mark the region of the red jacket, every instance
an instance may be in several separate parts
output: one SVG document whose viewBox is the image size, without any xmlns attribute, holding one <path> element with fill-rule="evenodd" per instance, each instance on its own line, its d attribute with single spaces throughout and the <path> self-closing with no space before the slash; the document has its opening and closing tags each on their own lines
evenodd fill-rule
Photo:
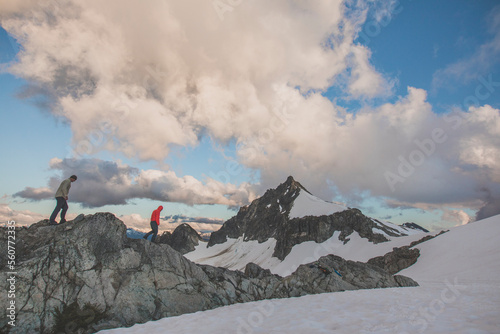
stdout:
<svg viewBox="0 0 500 334">
<path fill-rule="evenodd" d="M 158 224 L 156 225 L 160 225 L 160 213 L 163 209 L 163 206 L 159 206 L 156 210 L 154 210 L 151 217 L 151 221 L 154 221 Z"/>
</svg>

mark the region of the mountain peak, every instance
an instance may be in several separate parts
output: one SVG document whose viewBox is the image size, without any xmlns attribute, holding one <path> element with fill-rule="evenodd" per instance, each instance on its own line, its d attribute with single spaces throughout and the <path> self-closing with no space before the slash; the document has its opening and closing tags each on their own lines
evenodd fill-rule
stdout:
<svg viewBox="0 0 500 334">
<path fill-rule="evenodd" d="M 343 204 L 325 201 L 313 195 L 299 182 L 290 175 L 284 183 L 273 189 L 268 189 L 261 197 L 256 199 L 249 205 L 241 208 L 237 215 L 227 220 L 219 230 L 212 233 L 207 246 L 209 247 L 226 242 L 230 239 L 242 239 L 241 242 L 252 241 L 265 242 L 270 239 L 276 240 L 273 256 L 283 260 L 289 253 L 294 245 L 308 241 L 323 242 L 331 237 L 335 231 L 339 231 L 339 240 L 347 243 L 351 234 L 356 231 L 359 236 L 373 243 L 388 241 L 388 237 L 406 235 L 401 227 L 388 223 L 379 222 L 362 214 L 360 210 L 348 208 Z"/>
<path fill-rule="evenodd" d="M 302 184 L 294 179 L 293 176 L 288 176 L 288 177 L 284 183 L 280 184 L 277 188 L 277 189 L 285 187 L 285 188 L 296 189 L 300 189 L 304 190 L 309 193 L 310 193 Z"/>
</svg>

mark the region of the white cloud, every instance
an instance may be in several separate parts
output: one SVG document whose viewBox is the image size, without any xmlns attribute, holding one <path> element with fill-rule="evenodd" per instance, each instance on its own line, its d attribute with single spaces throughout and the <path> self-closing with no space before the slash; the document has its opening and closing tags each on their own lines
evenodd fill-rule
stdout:
<svg viewBox="0 0 500 334">
<path fill-rule="evenodd" d="M 455 223 L 455 225 L 464 225 L 474 220 L 473 219 L 473 218 L 468 215 L 465 211 L 461 210 L 445 210 L 442 216 L 442 220 L 445 221 L 450 221 Z"/>
<path fill-rule="evenodd" d="M 383 79 L 370 67 L 368 50 L 352 45 L 359 22 L 345 16 L 343 1 L 318 1 L 314 4 L 285 1 L 244 3 L 225 14 L 221 21 L 210 1 L 183 2 L 156 0 L 146 5 L 131 1 L 74 1 L 64 2 L 25 2 L 16 15 L 2 15 L 2 25 L 21 42 L 24 50 L 10 69 L 12 73 L 44 85 L 56 98 L 54 112 L 70 120 L 75 146 L 93 152 L 103 149 L 113 149 L 144 160 L 161 160 L 168 154 L 172 145 L 197 146 L 199 134 L 206 131 L 217 140 L 226 141 L 232 138 L 245 139 L 266 125 L 276 104 L 281 102 L 274 92 L 276 88 L 299 87 L 303 91 L 327 89 L 349 66 L 353 66 L 354 79 L 350 86 L 356 95 L 372 97 L 380 92 Z M 99 131 L 103 123 L 110 124 L 103 143 L 88 148 L 88 136 Z"/>
<path fill-rule="evenodd" d="M 409 87 L 407 95 L 378 107 L 367 106 L 350 115 L 320 94 L 330 87 L 338 87 L 346 99 L 368 99 L 391 96 L 393 83 L 370 64 L 370 50 L 353 42 L 366 18 L 368 6 L 376 6 L 376 21 L 395 14 L 396 1 L 382 7 L 365 0 L 348 8 L 343 1 L 244 1 L 223 14 L 223 20 L 210 1 L 181 1 L 151 0 L 147 5 L 130 0 L 89 1 L 73 0 L 66 2 L 21 1 L 16 5 L 0 5 L 2 26 L 23 45 L 18 62 L 11 64 L 10 71 L 42 86 L 54 99 L 53 112 L 69 120 L 73 133 L 74 159 L 63 159 L 67 163 L 77 162 L 83 165 L 65 167 L 53 160 L 53 168 L 67 174 L 79 173 L 87 178 L 72 195 L 83 205 L 123 204 L 134 198 L 147 198 L 168 201 L 238 205 L 254 198 L 249 185 L 234 186 L 208 178 L 202 182 L 189 176 L 178 176 L 171 171 L 140 170 L 126 165 L 83 158 L 102 150 L 120 151 L 131 157 L 162 162 L 174 145 L 195 146 L 204 134 L 221 143 L 236 140 L 239 163 L 260 171 L 262 188 L 274 187 L 289 175 L 294 175 L 320 196 L 331 198 L 333 187 L 343 196 L 355 196 L 362 192 L 403 202 L 436 204 L 463 203 L 485 196 L 483 188 L 496 195 L 498 191 L 498 110 L 485 106 L 470 110 L 469 114 L 435 115 L 424 90 Z M 470 58 L 449 66 L 435 76 L 440 78 L 466 80 L 474 70 L 499 58 L 498 28 L 492 40 L 484 45 Z M 26 189 L 23 194 L 32 197 L 46 194 L 45 190 Z M 404 176 L 400 171 L 404 160 L 414 163 Z M 399 177 L 391 187 L 386 176 L 388 171 Z M 492 13 L 490 27 L 498 27 L 499 15 Z M 48 187 L 53 190 L 60 180 L 52 179 Z"/>
<path fill-rule="evenodd" d="M 2 225 L 10 221 L 14 221 L 16 226 L 28 226 L 50 217 L 28 210 L 16 210 L 11 208 L 8 204 L 4 203 L 0 203 L 0 222 L 2 222 Z M 68 213 L 66 217 L 68 220 L 76 218 L 76 214 Z"/>
<path fill-rule="evenodd" d="M 353 52 L 351 68 L 351 74 L 348 88 L 350 93 L 353 98 L 363 98 L 386 97 L 392 95 L 393 84 L 386 80 L 380 73 L 376 71 L 370 63 L 369 60 L 371 53 L 367 47 L 358 45 L 353 48 Z"/>
<path fill-rule="evenodd" d="M 136 198 L 144 198 L 166 202 L 184 203 L 189 205 L 200 204 L 220 204 L 230 206 L 238 206 L 246 204 L 255 198 L 252 188 L 249 184 L 243 183 L 238 186 L 229 183 L 225 183 L 209 178 L 202 182 L 190 176 L 179 177 L 172 171 L 142 170 L 117 162 L 105 161 L 97 159 L 63 159 L 53 158 L 50 167 L 60 175 L 51 178 L 48 187 L 37 189 L 27 187 L 13 196 L 34 200 L 41 200 L 53 197 L 61 181 L 73 174 L 77 175 L 78 179 L 72 186 L 69 196 L 72 202 L 80 203 L 85 207 L 99 207 L 107 205 L 120 205 L 127 204 L 129 200 Z"/>
</svg>

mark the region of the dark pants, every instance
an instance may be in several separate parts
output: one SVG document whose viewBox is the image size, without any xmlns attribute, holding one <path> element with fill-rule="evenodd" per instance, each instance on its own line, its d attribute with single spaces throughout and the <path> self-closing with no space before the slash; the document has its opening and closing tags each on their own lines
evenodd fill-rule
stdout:
<svg viewBox="0 0 500 334">
<path fill-rule="evenodd" d="M 58 213 L 61 211 L 61 215 L 60 216 L 62 221 L 65 220 L 65 216 L 68 209 L 68 205 L 66 199 L 62 197 L 56 197 L 57 203 L 56 207 L 50 217 L 50 222 L 54 223 Z"/>
<path fill-rule="evenodd" d="M 158 225 L 155 221 L 151 221 L 150 224 L 152 231 L 149 232 L 142 238 L 146 239 L 152 234 L 151 242 L 154 242 L 156 237 L 158 233 Z"/>
</svg>

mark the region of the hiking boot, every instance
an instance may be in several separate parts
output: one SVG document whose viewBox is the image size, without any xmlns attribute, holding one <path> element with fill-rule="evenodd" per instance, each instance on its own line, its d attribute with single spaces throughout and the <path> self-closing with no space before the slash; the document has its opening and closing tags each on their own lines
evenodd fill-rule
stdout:
<svg viewBox="0 0 500 334">
<path fill-rule="evenodd" d="M 63 224 L 67 222 L 65 219 L 61 219 L 60 223 L 58 224 Z"/>
<path fill-rule="evenodd" d="M 50 220 L 49 225 L 57 225 L 57 222 L 55 221 L 51 221 Z"/>
</svg>

